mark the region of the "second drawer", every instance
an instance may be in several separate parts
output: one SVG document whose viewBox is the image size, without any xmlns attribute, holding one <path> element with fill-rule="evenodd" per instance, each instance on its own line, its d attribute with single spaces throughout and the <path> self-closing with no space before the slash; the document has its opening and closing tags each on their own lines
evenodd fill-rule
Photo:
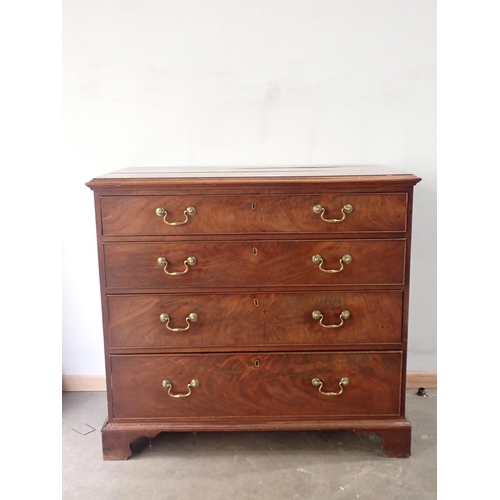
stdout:
<svg viewBox="0 0 500 500">
<path fill-rule="evenodd" d="M 106 285 L 108 289 L 127 288 L 147 289 L 158 288 L 185 288 L 202 287 L 207 288 L 228 287 L 299 286 L 322 285 L 326 286 L 374 284 L 379 285 L 400 285 L 404 283 L 406 242 L 403 238 L 382 240 L 370 239 L 366 240 L 335 240 L 301 241 L 291 240 L 277 241 L 269 240 L 256 242 L 218 241 L 115 243 L 104 244 L 104 256 L 106 272 Z"/>
<path fill-rule="evenodd" d="M 109 321 L 109 343 L 111 348 L 161 348 L 165 349 L 225 347 L 230 348 L 250 346 L 259 346 L 316 345 L 329 346 L 353 344 L 367 344 L 400 343 L 402 326 L 402 291 L 373 291 L 369 292 L 279 293 L 235 295 L 111 295 L 107 297 Z"/>
</svg>

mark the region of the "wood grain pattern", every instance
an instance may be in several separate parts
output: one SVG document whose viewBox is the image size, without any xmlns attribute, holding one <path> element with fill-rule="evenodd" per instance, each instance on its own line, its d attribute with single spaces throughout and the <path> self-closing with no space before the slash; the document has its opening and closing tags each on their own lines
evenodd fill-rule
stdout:
<svg viewBox="0 0 500 500">
<path fill-rule="evenodd" d="M 111 355 L 111 364 L 113 395 L 113 414 L 115 419 L 153 418 L 162 420 L 171 418 L 260 415 L 285 417 L 318 416 L 329 418 L 360 416 L 399 416 L 401 394 L 400 377 L 402 358 L 402 352 L 360 353 L 258 353 L 233 355 L 207 354 L 158 356 L 154 355 Z M 323 391 L 338 392 L 341 377 L 349 377 L 351 382 L 340 396 L 330 397 L 322 395 L 310 381 L 317 376 L 324 382 Z M 177 399 L 170 397 L 162 386 L 163 379 L 168 379 L 172 382 L 174 394 L 187 394 L 187 384 L 193 379 L 199 380 L 201 386 L 193 389 L 189 397 Z"/>
<path fill-rule="evenodd" d="M 385 231 L 402 232 L 406 231 L 406 213 L 407 197 L 405 193 L 382 196 L 365 194 L 307 195 L 286 195 L 276 196 L 250 195 L 240 196 L 235 195 L 215 196 L 196 194 L 189 196 L 106 196 L 101 198 L 103 232 L 104 236 L 127 235 L 165 235 L 218 234 L 277 233 L 345 233 L 362 232 L 373 233 Z M 328 219 L 341 219 L 343 205 L 350 204 L 355 208 L 341 223 L 327 223 L 311 210 L 320 203 L 326 210 L 324 217 Z M 155 209 L 161 207 L 168 211 L 167 222 L 181 222 L 185 220 L 184 210 L 191 206 L 195 207 L 197 213 L 189 218 L 185 224 L 178 226 L 169 226 L 163 222 L 163 218 L 156 215 Z"/>
<path fill-rule="evenodd" d="M 293 346 L 328 346 L 332 347 L 350 344 L 370 344 L 401 343 L 402 295 L 399 291 L 377 292 L 283 293 L 235 295 L 208 295 L 204 294 L 170 295 L 108 295 L 109 325 L 109 344 L 112 349 L 117 347 L 171 349 L 176 350 L 188 347 L 202 349 L 213 348 L 251 348 L 255 346 Z M 340 313 L 347 309 L 352 315 L 340 328 L 326 329 L 312 318 L 312 311 L 319 310 L 324 314 L 324 324 L 340 324 Z M 166 313 L 171 317 L 170 328 L 185 328 L 187 324 L 185 320 L 192 311 L 198 314 L 198 321 L 191 324 L 188 331 L 172 332 L 160 320 L 160 315 Z"/>
<path fill-rule="evenodd" d="M 391 240 L 282 241 L 228 242 L 214 242 L 202 241 L 186 243 L 110 243 L 103 245 L 106 264 L 106 285 L 108 289 L 119 288 L 156 288 L 215 287 L 325 285 L 404 284 L 405 243 L 403 239 Z M 178 276 L 167 276 L 157 262 L 157 258 L 163 256 L 169 261 L 168 271 L 182 271 L 186 268 L 183 263 L 188 256 L 196 256 L 197 264 L 190 267 L 188 273 Z M 341 272 L 333 274 L 323 272 L 311 260 L 314 254 L 320 254 L 324 260 L 323 269 L 340 269 L 340 259 L 346 254 L 350 254 L 353 260 Z"/>
</svg>

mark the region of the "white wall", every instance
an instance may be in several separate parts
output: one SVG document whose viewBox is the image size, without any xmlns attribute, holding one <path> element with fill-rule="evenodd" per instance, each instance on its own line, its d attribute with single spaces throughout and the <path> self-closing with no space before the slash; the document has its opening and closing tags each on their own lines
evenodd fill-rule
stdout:
<svg viewBox="0 0 500 500">
<path fill-rule="evenodd" d="M 128 166 L 211 165 L 356 164 L 380 164 L 405 170 L 424 178 L 415 191 L 410 320 L 409 370 L 436 371 L 436 0 L 251 0 L 63 0 L 63 123 L 64 157 L 63 270 L 63 375 L 98 375 L 104 373 L 103 349 L 92 192 L 84 184 L 94 176 Z"/>
</svg>

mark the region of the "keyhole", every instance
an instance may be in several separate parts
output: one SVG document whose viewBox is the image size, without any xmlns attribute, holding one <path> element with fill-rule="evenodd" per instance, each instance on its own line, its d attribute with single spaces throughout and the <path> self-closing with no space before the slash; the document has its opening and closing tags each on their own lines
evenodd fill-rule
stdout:
<svg viewBox="0 0 500 500">
<path fill-rule="evenodd" d="M 255 210 L 256 208 L 256 202 L 252 202 L 252 206 L 251 204 L 252 208 L 252 210 Z"/>
<path fill-rule="evenodd" d="M 256 297 L 254 300 L 254 305 L 257 307 L 259 304 L 258 300 Z"/>
<path fill-rule="evenodd" d="M 257 248 L 255 247 L 253 247 L 253 255 L 257 255 Z"/>
<path fill-rule="evenodd" d="M 255 360 L 255 367 L 259 367 L 259 360 Z"/>
</svg>

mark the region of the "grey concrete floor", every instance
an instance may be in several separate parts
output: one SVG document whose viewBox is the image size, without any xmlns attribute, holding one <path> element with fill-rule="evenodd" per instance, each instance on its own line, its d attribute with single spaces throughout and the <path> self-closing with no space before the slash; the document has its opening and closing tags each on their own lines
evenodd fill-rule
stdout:
<svg viewBox="0 0 500 500">
<path fill-rule="evenodd" d="M 62 500 L 84 499 L 157 500 L 244 500 L 249 499 L 304 500 L 342 499 L 424 500 L 437 498 L 436 432 L 437 390 L 427 389 L 428 397 L 416 396 L 416 389 L 407 389 L 407 417 L 412 423 L 412 457 L 405 459 L 386 458 L 380 451 L 380 440 L 371 434 L 361 436 L 347 431 L 299 432 L 187 433 L 161 434 L 150 442 L 146 438 L 129 461 L 102 461 L 100 431 L 106 415 L 106 392 L 65 392 L 62 397 Z"/>
</svg>

